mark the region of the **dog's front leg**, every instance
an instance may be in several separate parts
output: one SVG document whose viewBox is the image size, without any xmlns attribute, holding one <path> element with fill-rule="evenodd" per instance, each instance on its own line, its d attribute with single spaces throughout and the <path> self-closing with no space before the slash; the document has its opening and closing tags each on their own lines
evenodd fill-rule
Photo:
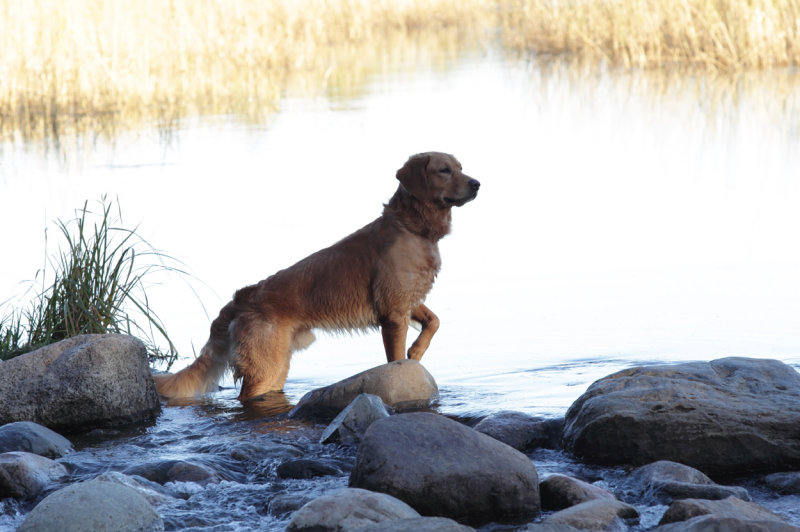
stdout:
<svg viewBox="0 0 800 532">
<path fill-rule="evenodd" d="M 420 360 L 426 351 L 433 336 L 439 328 L 439 319 L 430 309 L 423 304 L 421 304 L 412 311 L 411 318 L 421 324 L 421 332 L 408 351 L 408 358 L 416 360 Z"/>
<path fill-rule="evenodd" d="M 392 315 L 380 321 L 382 335 L 387 359 L 387 362 L 391 362 L 404 359 L 406 354 L 405 352 L 406 338 L 409 322 L 408 316 Z"/>
</svg>

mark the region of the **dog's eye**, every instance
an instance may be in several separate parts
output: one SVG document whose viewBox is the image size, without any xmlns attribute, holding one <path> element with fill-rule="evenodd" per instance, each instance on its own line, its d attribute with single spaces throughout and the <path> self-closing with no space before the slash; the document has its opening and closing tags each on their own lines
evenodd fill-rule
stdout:
<svg viewBox="0 0 800 532">
<path fill-rule="evenodd" d="M 450 168 L 449 167 L 445 167 L 440 170 L 440 173 L 449 174 L 452 172 Z"/>
</svg>

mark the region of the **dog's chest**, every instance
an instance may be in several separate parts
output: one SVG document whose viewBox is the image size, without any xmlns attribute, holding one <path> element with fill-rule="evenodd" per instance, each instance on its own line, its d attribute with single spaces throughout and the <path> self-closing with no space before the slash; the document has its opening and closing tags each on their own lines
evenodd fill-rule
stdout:
<svg viewBox="0 0 800 532">
<path fill-rule="evenodd" d="M 438 245 L 415 235 L 409 235 L 404 238 L 398 239 L 391 247 L 387 255 L 389 269 L 388 273 L 401 283 L 404 291 L 413 299 L 423 299 L 430 290 L 441 266 L 441 262 Z"/>
</svg>

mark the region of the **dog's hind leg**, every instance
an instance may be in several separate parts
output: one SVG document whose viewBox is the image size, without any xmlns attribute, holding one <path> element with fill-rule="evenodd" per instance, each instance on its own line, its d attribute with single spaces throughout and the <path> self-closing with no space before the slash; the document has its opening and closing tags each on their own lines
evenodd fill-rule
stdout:
<svg viewBox="0 0 800 532">
<path fill-rule="evenodd" d="M 408 350 L 408 358 L 416 360 L 420 360 L 429 346 L 433 336 L 439 328 L 439 319 L 430 309 L 423 304 L 419 304 L 411 313 L 411 318 L 421 324 L 421 330 L 419 335 Z"/>
<path fill-rule="evenodd" d="M 281 390 L 288 374 L 293 336 L 293 332 L 291 328 L 281 324 L 256 319 L 255 321 L 239 324 L 236 331 L 237 349 L 234 378 L 242 380 L 242 385 L 238 399 L 244 401 L 267 392 Z"/>
</svg>

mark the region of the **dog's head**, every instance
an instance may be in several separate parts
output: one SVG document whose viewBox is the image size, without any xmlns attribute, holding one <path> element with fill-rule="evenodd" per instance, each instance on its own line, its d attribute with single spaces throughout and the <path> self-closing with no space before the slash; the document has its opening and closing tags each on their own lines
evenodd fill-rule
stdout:
<svg viewBox="0 0 800 532">
<path fill-rule="evenodd" d="M 402 186 L 409 194 L 418 200 L 433 203 L 442 208 L 448 208 L 454 206 L 461 206 L 476 198 L 480 185 L 478 181 L 463 173 L 461 163 L 453 156 L 448 154 L 436 152 L 428 152 L 411 156 L 402 168 L 398 170 L 396 175 Z"/>
</svg>

